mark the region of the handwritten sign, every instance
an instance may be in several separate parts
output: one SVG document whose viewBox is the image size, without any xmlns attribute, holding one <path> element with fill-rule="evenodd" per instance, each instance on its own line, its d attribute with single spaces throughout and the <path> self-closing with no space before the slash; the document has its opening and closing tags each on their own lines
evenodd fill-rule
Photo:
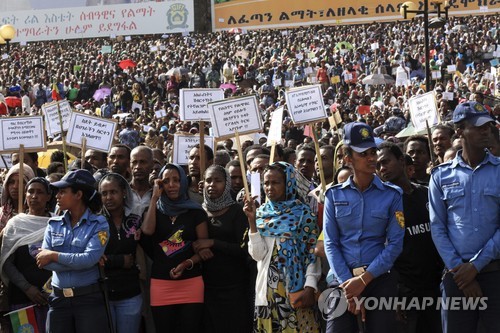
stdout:
<svg viewBox="0 0 500 333">
<path fill-rule="evenodd" d="M 174 134 L 173 164 L 174 163 L 181 165 L 188 165 L 189 152 L 198 144 L 200 144 L 200 139 L 199 135 L 186 135 Z M 204 136 L 204 141 L 206 145 L 210 147 L 215 151 L 215 142 L 214 137 L 210 136 Z"/>
<path fill-rule="evenodd" d="M 58 110 L 57 101 L 52 103 L 42 105 L 42 110 L 45 117 L 45 121 L 47 136 L 53 137 L 57 134 L 61 133 L 61 128 Z M 61 113 L 63 131 L 67 131 L 69 127 L 69 123 L 71 118 L 72 110 L 67 100 L 59 101 L 59 109 Z"/>
<path fill-rule="evenodd" d="M 86 139 L 86 145 L 87 149 L 93 149 L 108 153 L 111 148 L 117 124 L 115 121 L 97 117 L 91 116 L 78 112 L 73 112 L 70 122 L 68 133 L 66 137 L 66 142 L 70 145 L 78 147 L 81 147 L 81 139 L 85 137 Z"/>
<path fill-rule="evenodd" d="M 220 89 L 180 89 L 180 112 L 179 116 L 182 121 L 210 121 L 210 117 L 208 107 L 208 103 L 219 101 L 224 99 L 224 92 Z"/>
<path fill-rule="evenodd" d="M 430 128 L 435 125 L 439 122 L 436 101 L 434 92 L 430 92 L 411 98 L 409 101 L 410 112 L 413 125 L 416 131 L 420 131 L 426 129 L 426 119 Z"/>
<path fill-rule="evenodd" d="M 240 134 L 246 134 L 262 131 L 262 120 L 260 115 L 256 97 L 253 95 L 249 96 L 229 99 L 221 101 L 209 103 L 208 105 L 210 117 L 214 131 L 214 135 L 217 139 L 233 137 L 236 131 Z"/>
<path fill-rule="evenodd" d="M 132 111 L 136 112 L 135 111 L 137 108 L 139 113 L 142 111 L 142 104 L 136 102 L 132 102 Z"/>
<path fill-rule="evenodd" d="M 45 150 L 46 146 L 43 120 L 43 116 L 36 116 L 32 117 L 16 117 L 12 118 L 4 117 L 0 118 L 0 152 L 4 152 L 19 151 L 20 144 L 23 144 L 26 152 L 33 152 Z"/>
<path fill-rule="evenodd" d="M 315 85 L 313 86 L 309 86 L 291 89 L 285 93 L 288 110 L 294 123 L 297 124 L 309 123 L 319 121 L 327 118 L 327 116 L 323 100 L 323 96 L 320 85 Z"/>
</svg>

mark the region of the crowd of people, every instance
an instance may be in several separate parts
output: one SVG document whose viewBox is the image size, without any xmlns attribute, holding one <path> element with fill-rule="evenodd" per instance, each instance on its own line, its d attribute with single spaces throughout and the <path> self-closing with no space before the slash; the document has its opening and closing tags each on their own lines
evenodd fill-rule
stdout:
<svg viewBox="0 0 500 333">
<path fill-rule="evenodd" d="M 12 166 L 4 173 L 0 217 L 2 236 L 0 263 L 2 280 L 0 310 L 4 313 L 35 304 L 39 332 L 250 332 L 357 332 L 366 328 L 369 332 L 498 332 L 500 260 L 499 104 L 494 54 L 500 46 L 500 15 L 450 17 L 444 28 L 431 31 L 431 68 L 442 75 L 431 82 L 441 118 L 429 137 L 418 133 L 398 135 L 411 121 L 408 99 L 425 92 L 424 28 L 420 20 L 349 26 L 314 26 L 283 30 L 263 30 L 234 34 L 227 33 L 150 36 L 128 42 L 105 39 L 43 42 L 14 47 L 0 66 L 0 115 L 13 116 L 41 114 L 41 106 L 58 98 L 68 99 L 75 110 L 120 121 L 110 153 L 88 149 L 66 168 L 63 152 L 53 153 L 47 169 L 39 167 L 37 153 L 25 153 L 22 174 L 19 153 L 11 154 Z M 226 98 L 257 94 L 264 132 L 242 143 L 243 161 L 239 161 L 233 140 L 226 139 L 213 148 L 197 145 L 190 150 L 187 165 L 172 164 L 172 140 L 176 133 L 209 134 L 211 126 L 179 120 L 179 90 L 190 88 L 222 88 Z M 334 127 L 328 122 L 319 122 L 308 132 L 293 123 L 286 110 L 285 88 L 320 83 L 328 115 L 338 112 L 342 121 Z M 441 297 L 488 298 L 488 307 L 478 310 L 438 308 L 366 310 L 359 298 L 402 297 L 437 301 Z M 285 107 L 281 139 L 273 157 L 266 141 L 272 114 L 280 105 Z M 341 290 L 348 310 L 333 317 L 317 297 L 325 290 Z M 245 192 L 243 179 L 257 172 L 261 177 L 260 202 Z M 371 74 L 391 74 L 396 82 L 374 86 L 362 83 Z M 1 333 L 12 331 L 7 317 L 1 317 Z M 106 88 L 109 93 L 94 98 L 96 91 Z M 131 65 L 119 67 L 124 59 L 134 60 Z M 154 111 L 164 109 L 167 116 L 157 117 Z M 18 187 L 21 173 L 27 186 Z M 456 65 L 456 71 L 448 72 L 448 65 Z M 111 44 L 111 53 L 101 51 Z"/>
</svg>

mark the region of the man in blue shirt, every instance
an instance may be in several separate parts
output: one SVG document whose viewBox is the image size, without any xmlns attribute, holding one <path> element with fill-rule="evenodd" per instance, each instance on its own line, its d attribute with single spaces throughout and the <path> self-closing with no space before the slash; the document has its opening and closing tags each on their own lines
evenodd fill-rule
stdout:
<svg viewBox="0 0 500 333">
<path fill-rule="evenodd" d="M 377 150 L 371 128 L 362 122 L 348 123 L 344 128 L 345 159 L 353 167 L 353 175 L 346 182 L 334 186 L 326 192 L 325 213 L 325 248 L 331 271 L 343 290 L 348 303 L 349 311 L 336 318 L 329 318 L 327 332 L 358 332 L 356 317 L 362 309 L 359 305 L 362 297 L 397 297 L 397 276 L 391 270 L 394 262 L 402 251 L 404 234 L 404 221 L 402 197 L 402 189 L 389 183 L 384 183 L 375 175 L 377 159 Z M 366 313 L 366 327 L 369 332 L 396 332 L 396 311 L 375 309 Z"/>
<path fill-rule="evenodd" d="M 500 160 L 486 150 L 494 134 L 498 135 L 498 131 L 493 131 L 494 121 L 482 104 L 475 102 L 466 102 L 457 106 L 452 116 L 457 135 L 460 139 L 463 147 L 453 160 L 440 165 L 432 171 L 430 183 L 430 213 L 432 237 L 438 251 L 444 262 L 446 270 L 442 281 L 443 305 L 442 310 L 443 332 L 477 332 L 478 322 L 489 332 L 500 332 L 500 324 L 498 317 L 500 310 Z M 471 309 L 463 303 L 487 296 L 486 307 L 481 301 L 477 307 Z M 458 297 L 460 302 L 456 303 Z"/>
</svg>

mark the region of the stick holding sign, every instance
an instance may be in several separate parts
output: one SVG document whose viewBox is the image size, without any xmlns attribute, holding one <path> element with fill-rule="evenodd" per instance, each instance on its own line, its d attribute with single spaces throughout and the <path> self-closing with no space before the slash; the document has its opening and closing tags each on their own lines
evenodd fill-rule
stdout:
<svg viewBox="0 0 500 333">
<path fill-rule="evenodd" d="M 204 174 L 206 165 L 205 160 L 206 155 L 205 151 L 204 128 L 205 125 L 203 120 L 199 120 L 200 136 L 200 144 L 199 148 L 200 162 L 200 181 L 204 181 Z"/>
<path fill-rule="evenodd" d="M 84 137 L 82 137 L 81 150 L 81 169 L 85 169 L 85 163 L 86 145 L 86 138 Z"/>
<path fill-rule="evenodd" d="M 235 139 L 237 147 L 237 151 L 238 153 L 241 171 L 242 171 L 244 187 L 245 191 L 245 200 L 249 201 L 251 199 L 250 194 L 246 173 L 245 163 L 243 159 L 243 153 L 241 147 L 240 139 L 238 131 L 236 131 L 235 134 Z"/>
<path fill-rule="evenodd" d="M 319 168 L 320 172 L 320 179 L 322 190 L 323 195 L 326 191 L 326 187 L 324 173 L 322 161 L 319 144 L 316 131 L 314 129 L 314 123 L 311 123 L 310 126 L 312 130 L 313 137 L 318 163 Z"/>
<path fill-rule="evenodd" d="M 19 178 L 18 205 L 18 210 L 17 208 L 18 213 L 20 213 L 24 211 L 23 206 L 24 201 L 23 199 L 25 192 L 23 189 L 24 187 L 24 153 L 25 153 L 24 146 L 23 144 L 20 144 L 19 149 Z M 32 171 L 35 172 L 35 170 Z"/>
<path fill-rule="evenodd" d="M 64 168 L 66 174 L 68 171 L 68 166 L 67 153 L 66 142 L 64 132 L 64 126 L 63 119 L 60 107 L 59 101 L 56 101 L 57 106 L 57 110 L 59 121 L 61 137 L 63 150 L 63 154 Z"/>
</svg>

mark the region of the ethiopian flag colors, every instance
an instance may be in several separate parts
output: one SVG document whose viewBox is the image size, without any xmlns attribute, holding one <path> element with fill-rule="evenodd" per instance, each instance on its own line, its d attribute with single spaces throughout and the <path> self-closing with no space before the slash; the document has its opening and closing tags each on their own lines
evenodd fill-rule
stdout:
<svg viewBox="0 0 500 333">
<path fill-rule="evenodd" d="M 14 333 L 39 333 L 35 316 L 34 309 L 34 305 L 27 307 L 14 311 L 8 313 L 11 321 Z"/>
</svg>

